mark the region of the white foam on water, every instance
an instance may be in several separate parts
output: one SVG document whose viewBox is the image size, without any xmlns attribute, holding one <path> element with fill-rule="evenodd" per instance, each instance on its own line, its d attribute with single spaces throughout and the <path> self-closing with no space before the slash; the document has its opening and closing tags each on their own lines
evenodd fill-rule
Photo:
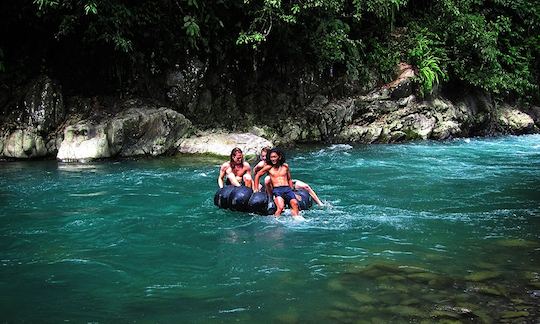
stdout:
<svg viewBox="0 0 540 324">
<path fill-rule="evenodd" d="M 89 197 L 100 196 L 104 195 L 108 193 L 107 191 L 97 191 L 99 192 L 83 193 L 70 193 L 69 196 L 76 197 Z"/>
<path fill-rule="evenodd" d="M 335 144 L 328 147 L 328 149 L 333 150 L 350 150 L 354 148 L 351 145 L 347 144 Z"/>
<path fill-rule="evenodd" d="M 248 308 L 238 307 L 240 308 L 236 308 L 227 310 L 219 310 L 220 315 L 222 313 L 234 313 L 247 311 L 250 309 Z"/>
</svg>

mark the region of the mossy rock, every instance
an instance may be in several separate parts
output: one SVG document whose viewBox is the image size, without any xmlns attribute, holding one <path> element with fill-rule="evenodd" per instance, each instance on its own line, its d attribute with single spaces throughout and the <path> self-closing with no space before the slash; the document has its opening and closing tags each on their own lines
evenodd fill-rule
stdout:
<svg viewBox="0 0 540 324">
<path fill-rule="evenodd" d="M 376 313 L 377 312 L 377 308 L 375 306 L 369 305 L 365 305 L 367 306 L 362 306 L 358 308 L 358 312 L 363 315 L 372 313 Z"/>
<path fill-rule="evenodd" d="M 524 300 L 520 298 L 513 298 L 511 299 L 512 303 L 516 304 L 520 304 L 524 303 Z"/>
<path fill-rule="evenodd" d="M 425 312 L 421 309 L 415 307 L 400 305 L 396 306 L 392 306 L 385 308 L 385 311 L 404 317 L 426 318 L 427 316 Z"/>
<path fill-rule="evenodd" d="M 486 281 L 500 277 L 502 274 L 501 272 L 493 271 L 478 271 L 480 272 L 475 272 L 469 275 L 465 276 L 465 279 L 469 281 L 478 282 Z"/>
<path fill-rule="evenodd" d="M 494 271 L 499 268 L 496 264 L 488 262 L 482 261 L 480 262 L 476 262 L 474 265 L 479 268 L 487 270 Z"/>
<path fill-rule="evenodd" d="M 436 274 L 428 272 L 424 272 L 422 273 L 415 273 L 407 275 L 407 278 L 418 282 L 427 283 L 433 280 L 439 279 L 440 276 Z"/>
<path fill-rule="evenodd" d="M 389 284 L 385 283 L 382 283 L 377 286 L 378 290 L 389 292 L 409 294 L 413 288 L 409 285 L 408 285 L 393 283 Z"/>
<path fill-rule="evenodd" d="M 276 316 L 276 320 L 281 323 L 299 323 L 300 321 L 299 315 L 296 311 L 290 310 L 282 314 L 280 314 Z"/>
<path fill-rule="evenodd" d="M 540 290 L 540 282 L 532 282 L 530 283 L 529 284 L 529 285 L 535 288 L 539 288 Z"/>
<path fill-rule="evenodd" d="M 427 253 L 429 254 L 425 254 L 424 256 L 426 260 L 435 261 L 439 261 L 451 259 L 446 255 L 438 253 Z"/>
<path fill-rule="evenodd" d="M 361 276 L 366 276 L 374 278 L 380 277 L 386 275 L 393 273 L 393 274 L 401 272 L 398 266 L 394 264 L 381 262 L 377 262 L 369 265 L 367 267 L 360 271 Z"/>
<path fill-rule="evenodd" d="M 413 266 L 402 265 L 398 267 L 399 271 L 409 274 L 416 273 L 421 273 L 430 272 L 426 269 L 421 267 Z"/>
<path fill-rule="evenodd" d="M 329 289 L 333 291 L 341 291 L 345 290 L 345 289 L 341 281 L 337 279 L 333 279 L 329 281 L 327 285 L 328 289 Z"/>
<path fill-rule="evenodd" d="M 522 317 L 527 317 L 530 315 L 529 312 L 525 311 L 509 311 L 501 313 L 501 318 L 504 319 L 514 319 Z"/>
<path fill-rule="evenodd" d="M 422 304 L 422 302 L 418 299 L 414 298 L 410 298 L 408 299 L 404 299 L 404 300 L 400 302 L 400 304 L 405 306 L 418 305 Z"/>
<path fill-rule="evenodd" d="M 376 302 L 376 299 L 370 296 L 369 294 L 356 292 L 350 292 L 349 295 L 350 296 L 356 301 L 362 304 L 371 304 Z"/>
<path fill-rule="evenodd" d="M 518 304 L 520 305 L 516 305 L 513 307 L 517 310 L 522 311 L 526 311 L 530 309 L 532 307 L 528 305 Z"/>
<path fill-rule="evenodd" d="M 540 282 L 540 275 L 538 272 L 532 271 L 524 271 L 522 277 L 523 275 L 523 278 L 527 279 L 527 280 L 535 282 L 536 281 Z"/>
<path fill-rule="evenodd" d="M 482 309 L 479 305 L 474 303 L 462 302 L 463 303 L 459 303 L 455 306 L 471 310 L 474 315 L 479 319 L 481 323 L 493 323 L 494 321 L 492 317 L 486 313 L 485 314 L 485 309 Z"/>
<path fill-rule="evenodd" d="M 443 319 L 439 321 L 438 320 L 438 324 L 461 324 L 464 323 L 460 320 L 447 319 Z"/>
<path fill-rule="evenodd" d="M 341 302 L 342 301 L 337 301 L 333 303 L 332 307 L 338 310 L 348 312 L 355 312 L 357 311 L 357 307 L 356 306 L 349 303 Z"/>
<path fill-rule="evenodd" d="M 500 291 L 502 290 L 498 287 L 489 286 L 485 285 L 477 285 L 473 287 L 472 286 L 472 290 L 477 292 L 481 294 L 492 296 L 503 297 L 505 296 L 505 291 Z"/>
<path fill-rule="evenodd" d="M 443 276 L 437 276 L 439 277 L 433 279 L 428 282 L 428 284 L 430 287 L 439 288 L 448 288 L 454 285 L 454 280 L 451 278 Z"/>
<path fill-rule="evenodd" d="M 348 323 L 355 319 L 357 316 L 357 314 L 349 312 L 345 312 L 340 310 L 331 310 L 327 312 L 326 317 L 327 317 L 334 322 L 334 321 L 340 323 Z"/>
<path fill-rule="evenodd" d="M 430 315 L 431 317 L 436 318 L 444 318 L 461 319 L 461 314 L 458 314 L 454 312 L 446 310 L 435 310 L 430 313 Z"/>
<path fill-rule="evenodd" d="M 507 239 L 505 240 L 496 241 L 498 245 L 506 247 L 524 247 L 522 248 L 529 247 L 536 247 L 540 246 L 540 242 L 526 240 L 520 239 Z"/>
<path fill-rule="evenodd" d="M 378 277 L 375 279 L 379 282 L 397 282 L 406 280 L 407 279 L 403 276 L 395 274 L 391 274 L 393 275 L 387 275 Z"/>
</svg>

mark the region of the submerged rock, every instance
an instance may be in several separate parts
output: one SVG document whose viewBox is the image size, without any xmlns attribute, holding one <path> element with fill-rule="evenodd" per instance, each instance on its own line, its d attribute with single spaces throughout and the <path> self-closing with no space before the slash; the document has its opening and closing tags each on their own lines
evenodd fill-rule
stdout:
<svg viewBox="0 0 540 324">
<path fill-rule="evenodd" d="M 536 247 L 540 246 L 540 243 L 533 241 L 526 240 L 522 239 L 504 239 L 506 240 L 501 240 L 497 241 L 497 244 L 501 246 L 508 247 Z"/>
<path fill-rule="evenodd" d="M 483 284 L 473 284 L 468 286 L 467 290 L 489 296 L 493 296 L 504 297 L 508 295 L 508 293 L 504 287 L 500 286 L 491 286 Z"/>
<path fill-rule="evenodd" d="M 529 316 L 529 312 L 525 311 L 508 311 L 501 313 L 501 318 L 506 319 L 515 319 L 523 317 L 527 317 Z"/>
<path fill-rule="evenodd" d="M 385 311 L 398 315 L 402 317 L 411 318 L 409 317 L 418 318 L 423 318 L 427 317 L 424 311 L 418 308 L 414 307 L 401 305 L 396 305 L 398 306 L 392 306 L 385 308 Z"/>
<path fill-rule="evenodd" d="M 502 274 L 502 273 L 495 271 L 479 271 L 466 276 L 465 277 L 466 280 L 477 282 L 486 281 L 492 279 L 499 278 Z"/>
</svg>

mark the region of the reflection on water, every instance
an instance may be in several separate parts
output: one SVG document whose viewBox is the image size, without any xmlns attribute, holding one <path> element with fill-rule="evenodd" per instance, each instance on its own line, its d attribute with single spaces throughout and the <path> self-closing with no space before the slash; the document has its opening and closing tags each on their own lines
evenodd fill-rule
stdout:
<svg viewBox="0 0 540 324">
<path fill-rule="evenodd" d="M 539 321 L 540 275 L 538 264 L 540 249 L 540 135 L 489 139 L 467 139 L 440 143 L 423 142 L 400 145 L 352 146 L 347 144 L 291 150 L 287 154 L 293 177 L 307 181 L 326 204 L 303 212 L 306 222 L 293 222 L 288 211 L 279 219 L 216 209 L 213 203 L 219 159 L 181 157 L 78 164 L 65 164 L 49 161 L 2 163 L 0 170 L 0 309 L 4 322 L 54 322 L 134 322 L 354 322 L 535 322 Z"/>
</svg>

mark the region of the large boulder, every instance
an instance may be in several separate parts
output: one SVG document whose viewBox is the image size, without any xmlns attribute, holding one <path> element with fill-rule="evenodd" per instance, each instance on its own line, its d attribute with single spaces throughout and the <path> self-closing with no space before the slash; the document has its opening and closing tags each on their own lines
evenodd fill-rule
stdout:
<svg viewBox="0 0 540 324">
<path fill-rule="evenodd" d="M 46 76 L 41 76 L 30 84 L 27 92 L 24 97 L 23 103 L 24 109 L 24 115 L 28 120 L 28 125 L 36 128 L 37 131 L 43 134 L 47 134 L 55 130 L 62 121 L 65 113 L 61 86 L 56 82 Z"/>
<path fill-rule="evenodd" d="M 14 100 L 7 104 L 2 115 L 0 129 L 0 157 L 18 158 L 22 159 L 43 157 L 55 154 L 57 149 L 56 144 L 57 129 L 61 126 L 65 116 L 65 109 L 61 86 L 56 82 L 47 76 L 43 75 L 33 80 L 27 85 L 19 89 Z"/>
<path fill-rule="evenodd" d="M 66 128 L 64 132 L 64 139 L 59 148 L 57 158 L 62 161 L 82 161 L 119 156 L 124 157 L 146 155 L 154 156 L 176 152 L 177 141 L 193 131 L 191 122 L 182 115 L 168 108 L 133 107 L 98 122 L 90 120 L 83 120 Z M 133 106 L 138 104 L 134 101 Z"/>
<path fill-rule="evenodd" d="M 321 138 L 320 139 L 324 141 L 331 141 L 336 135 L 340 133 L 345 126 L 351 123 L 355 110 L 355 104 L 353 99 L 349 98 L 334 101 L 330 101 L 325 97 L 321 96 L 317 96 L 307 108 L 308 117 L 316 127 L 318 130 Z"/>
<path fill-rule="evenodd" d="M 502 133 L 509 134 L 523 134 L 532 132 L 535 128 L 535 122 L 531 116 L 515 108 L 508 106 L 504 106 L 497 110 L 497 119 L 499 127 Z"/>
<path fill-rule="evenodd" d="M 68 126 L 64 131 L 64 137 L 57 154 L 57 159 L 64 162 L 86 162 L 96 159 L 112 157 L 112 155 L 107 136 L 107 124 L 95 124 L 89 121 L 82 121 L 76 124 Z"/>
<path fill-rule="evenodd" d="M 177 141 L 192 132 L 192 123 L 181 114 L 168 108 L 160 108 L 147 110 L 140 108 L 132 108 L 117 115 L 108 123 L 107 134 L 112 155 L 128 156 L 147 155 L 156 156 L 168 153 L 174 153 L 176 150 Z"/>
<path fill-rule="evenodd" d="M 465 135 L 471 126 L 472 112 L 467 106 L 453 104 L 449 101 L 440 99 L 433 99 L 425 101 L 417 101 L 413 95 L 393 101 L 389 96 L 384 99 L 380 97 L 368 96 L 358 98 L 356 102 L 357 110 L 353 123 L 344 127 L 336 139 L 343 141 L 370 143 L 387 143 L 423 139 L 446 139 Z"/>
<path fill-rule="evenodd" d="M 272 143 L 266 139 L 251 133 L 226 133 L 222 132 L 210 133 L 204 132 L 192 137 L 183 139 L 179 141 L 178 151 L 181 153 L 198 154 L 203 154 L 208 153 L 223 156 L 229 156 L 233 148 L 240 147 L 245 155 L 257 155 L 263 147 L 267 146 L 272 147 Z"/>
<path fill-rule="evenodd" d="M 2 154 L 5 157 L 24 159 L 29 158 L 43 157 L 47 155 L 47 151 L 45 141 L 35 128 L 27 127 L 28 128 L 18 129 L 3 136 L 4 137 L 3 142 L 0 146 Z"/>
</svg>

